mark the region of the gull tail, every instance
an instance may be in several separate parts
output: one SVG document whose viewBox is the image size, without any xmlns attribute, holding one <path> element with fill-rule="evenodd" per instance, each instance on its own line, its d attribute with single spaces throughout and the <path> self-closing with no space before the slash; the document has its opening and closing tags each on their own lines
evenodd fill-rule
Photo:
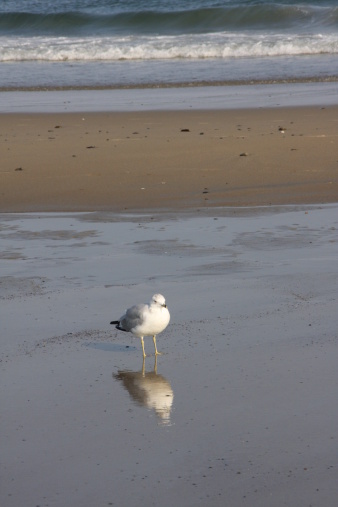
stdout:
<svg viewBox="0 0 338 507">
<path fill-rule="evenodd" d="M 120 326 L 120 321 L 111 321 L 110 323 L 111 325 L 115 325 L 116 329 L 123 331 L 127 332 L 125 331 L 127 330 L 121 327 Z"/>
</svg>

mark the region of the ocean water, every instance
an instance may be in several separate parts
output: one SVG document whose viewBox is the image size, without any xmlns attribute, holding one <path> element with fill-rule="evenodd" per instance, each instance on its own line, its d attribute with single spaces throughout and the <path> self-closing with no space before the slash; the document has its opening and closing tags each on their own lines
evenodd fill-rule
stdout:
<svg viewBox="0 0 338 507">
<path fill-rule="evenodd" d="M 133 86 L 224 83 L 294 80 L 321 80 L 338 79 L 338 2 L 331 0 L 278 0 L 175 0 L 169 1 L 155 0 L 4 0 L 0 2 L 0 88 L 117 87 Z"/>
</svg>

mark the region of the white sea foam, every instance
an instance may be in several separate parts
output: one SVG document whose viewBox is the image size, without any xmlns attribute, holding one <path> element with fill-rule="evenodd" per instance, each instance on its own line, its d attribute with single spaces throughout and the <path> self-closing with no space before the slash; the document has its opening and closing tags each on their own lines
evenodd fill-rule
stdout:
<svg viewBox="0 0 338 507">
<path fill-rule="evenodd" d="M 166 36 L 87 37 L 83 38 L 57 37 L 22 37 L 18 38 L 0 37 L 0 62 L 21 61 L 106 61 L 129 60 L 212 59 L 274 56 L 334 54 L 338 54 L 338 35 L 307 34 L 258 34 L 218 33 L 218 34 Z"/>
</svg>

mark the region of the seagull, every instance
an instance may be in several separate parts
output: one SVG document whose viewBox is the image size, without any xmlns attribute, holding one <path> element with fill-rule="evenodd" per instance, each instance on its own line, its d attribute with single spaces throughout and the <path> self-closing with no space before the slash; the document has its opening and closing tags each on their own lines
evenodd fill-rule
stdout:
<svg viewBox="0 0 338 507">
<path fill-rule="evenodd" d="M 160 294 L 155 294 L 152 298 L 149 304 L 141 304 L 135 305 L 126 310 L 126 312 L 119 320 L 110 322 L 113 325 L 119 330 L 127 332 L 130 332 L 141 339 L 143 354 L 144 359 L 146 356 L 144 346 L 144 336 L 152 336 L 154 344 L 156 356 L 162 353 L 157 351 L 156 339 L 156 335 L 163 331 L 168 326 L 170 319 L 170 314 L 167 308 L 164 296 Z"/>
</svg>

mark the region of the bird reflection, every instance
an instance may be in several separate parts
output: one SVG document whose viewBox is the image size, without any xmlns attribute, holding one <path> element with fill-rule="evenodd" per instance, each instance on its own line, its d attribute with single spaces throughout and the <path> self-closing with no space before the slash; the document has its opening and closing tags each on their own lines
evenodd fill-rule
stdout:
<svg viewBox="0 0 338 507">
<path fill-rule="evenodd" d="M 138 404 L 145 407 L 150 410 L 154 410 L 159 419 L 161 424 L 166 425 L 170 425 L 170 415 L 172 407 L 174 395 L 170 384 L 166 378 L 157 373 L 157 357 L 155 357 L 155 362 L 153 371 L 149 372 L 145 372 L 145 361 L 143 360 L 142 370 L 137 372 L 127 371 L 129 370 L 120 371 L 116 374 L 113 373 L 113 378 L 121 382 L 133 400 Z"/>
</svg>

